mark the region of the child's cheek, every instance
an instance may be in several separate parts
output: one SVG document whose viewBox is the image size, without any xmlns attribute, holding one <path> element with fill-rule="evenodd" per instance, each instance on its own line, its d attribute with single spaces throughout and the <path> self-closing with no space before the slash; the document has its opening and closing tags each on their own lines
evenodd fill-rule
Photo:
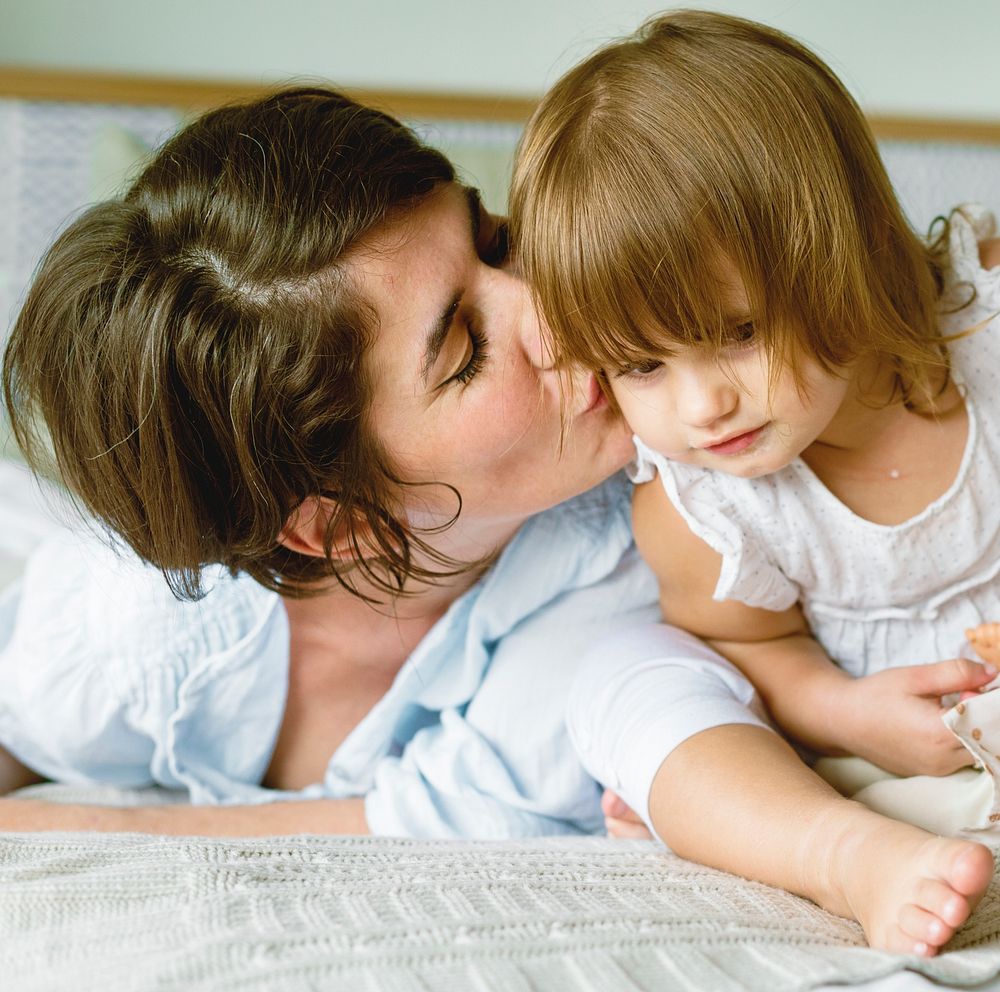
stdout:
<svg viewBox="0 0 1000 992">
<path fill-rule="evenodd" d="M 641 393 L 622 385 L 616 385 L 612 388 L 622 414 L 632 433 L 636 434 L 649 446 L 667 455 L 677 447 L 677 439 L 673 429 L 672 418 L 656 403 L 652 394 L 648 399 Z"/>
</svg>

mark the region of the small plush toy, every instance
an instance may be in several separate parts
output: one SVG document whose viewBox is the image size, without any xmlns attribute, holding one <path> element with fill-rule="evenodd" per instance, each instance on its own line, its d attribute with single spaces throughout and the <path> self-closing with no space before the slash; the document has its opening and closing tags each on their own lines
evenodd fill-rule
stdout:
<svg viewBox="0 0 1000 992">
<path fill-rule="evenodd" d="M 967 629 L 965 634 L 970 646 L 974 649 L 981 659 L 1000 668 L 1000 623 L 993 622 L 979 624 L 975 627 Z"/>
</svg>

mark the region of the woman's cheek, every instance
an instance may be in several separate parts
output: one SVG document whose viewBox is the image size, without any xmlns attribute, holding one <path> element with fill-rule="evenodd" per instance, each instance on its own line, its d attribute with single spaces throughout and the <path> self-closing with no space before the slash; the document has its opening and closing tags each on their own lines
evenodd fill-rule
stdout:
<svg viewBox="0 0 1000 992">
<path fill-rule="evenodd" d="M 515 404 L 505 403 L 483 404 L 477 409 L 468 411 L 463 424 L 463 431 L 467 439 L 466 447 L 468 451 L 475 452 L 475 460 L 494 459 L 502 458 L 517 442 L 518 436 L 523 433 L 521 426 L 522 413 Z"/>
<path fill-rule="evenodd" d="M 510 443 L 510 438 L 523 434 L 531 429 L 533 424 L 541 419 L 542 398 L 536 382 L 528 389 L 528 384 L 511 369 L 505 369 L 506 374 L 496 377 L 490 390 L 484 390 L 472 409 L 467 411 L 470 419 L 475 421 L 475 429 L 495 438 L 497 445 L 502 447 Z"/>
</svg>

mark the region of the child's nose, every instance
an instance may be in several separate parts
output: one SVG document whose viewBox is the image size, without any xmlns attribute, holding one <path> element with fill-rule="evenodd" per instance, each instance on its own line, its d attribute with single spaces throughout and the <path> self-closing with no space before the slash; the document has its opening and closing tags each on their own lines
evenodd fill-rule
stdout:
<svg viewBox="0 0 1000 992">
<path fill-rule="evenodd" d="M 675 394 L 678 416 L 688 427 L 707 428 L 734 409 L 737 398 L 737 392 L 732 382 L 718 370 L 694 367 L 676 370 Z"/>
</svg>

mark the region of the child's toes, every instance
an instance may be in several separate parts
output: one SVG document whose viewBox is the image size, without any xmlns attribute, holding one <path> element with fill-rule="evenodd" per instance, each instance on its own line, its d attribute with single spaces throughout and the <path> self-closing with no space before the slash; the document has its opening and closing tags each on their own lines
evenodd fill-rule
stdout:
<svg viewBox="0 0 1000 992">
<path fill-rule="evenodd" d="M 915 947 L 922 944 L 932 949 L 939 949 L 953 936 L 955 929 L 935 914 L 910 903 L 901 910 L 899 923 L 900 929 Z"/>
<path fill-rule="evenodd" d="M 954 930 L 964 923 L 970 914 L 971 908 L 967 899 L 947 884 L 937 879 L 923 879 L 918 888 L 915 902 L 916 906 L 938 918 Z"/>
<path fill-rule="evenodd" d="M 993 877 L 995 869 L 993 856 L 989 849 L 980 844 L 965 842 L 957 855 L 951 862 L 943 875 L 943 879 L 951 889 L 961 897 L 965 897 L 961 902 L 964 921 L 982 896 Z"/>
<path fill-rule="evenodd" d="M 893 925 L 882 939 L 871 945 L 879 949 L 902 955 L 915 955 L 921 957 L 932 957 L 938 953 L 940 946 L 920 939 L 907 932 L 901 926 Z"/>
</svg>

